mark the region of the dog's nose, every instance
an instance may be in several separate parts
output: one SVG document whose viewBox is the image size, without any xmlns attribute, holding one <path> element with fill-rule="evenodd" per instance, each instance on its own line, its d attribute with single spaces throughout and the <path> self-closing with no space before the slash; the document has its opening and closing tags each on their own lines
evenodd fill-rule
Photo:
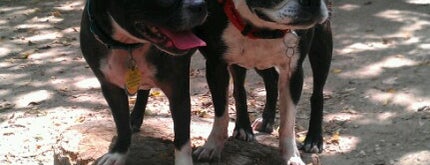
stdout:
<svg viewBox="0 0 430 165">
<path fill-rule="evenodd" d="M 199 2 L 197 2 L 190 4 L 189 4 L 188 8 L 191 12 L 196 13 L 203 13 L 207 11 L 206 3 L 203 1 Z"/>
</svg>

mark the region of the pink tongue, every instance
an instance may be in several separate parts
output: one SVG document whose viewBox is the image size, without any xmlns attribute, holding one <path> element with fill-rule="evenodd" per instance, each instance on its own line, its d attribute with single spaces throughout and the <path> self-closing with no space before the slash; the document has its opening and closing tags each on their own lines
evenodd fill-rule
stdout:
<svg viewBox="0 0 430 165">
<path fill-rule="evenodd" d="M 160 27 L 161 32 L 171 39 L 175 47 L 182 50 L 185 50 L 198 47 L 205 46 L 206 46 L 206 43 L 195 35 L 190 31 L 175 32 L 169 31 L 171 30 L 161 29 Z"/>
</svg>

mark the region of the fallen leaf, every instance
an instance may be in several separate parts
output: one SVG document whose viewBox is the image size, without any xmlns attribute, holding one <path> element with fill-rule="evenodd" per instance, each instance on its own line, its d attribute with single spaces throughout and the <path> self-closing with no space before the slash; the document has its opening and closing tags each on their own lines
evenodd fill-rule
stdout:
<svg viewBox="0 0 430 165">
<path fill-rule="evenodd" d="M 153 97 L 157 97 L 162 95 L 163 94 L 159 91 L 151 91 L 150 96 Z"/>
<path fill-rule="evenodd" d="M 86 117 L 85 116 L 81 116 L 74 121 L 78 123 L 83 123 L 85 121 Z"/>
<path fill-rule="evenodd" d="M 397 92 L 397 90 L 392 88 L 390 88 L 386 90 L 388 91 L 386 92 L 393 94 Z"/>
<path fill-rule="evenodd" d="M 339 130 L 336 130 L 332 135 L 328 141 L 327 142 L 327 143 L 332 144 L 339 144 L 340 139 L 340 135 Z"/>
<path fill-rule="evenodd" d="M 299 136 L 297 139 L 297 140 L 299 143 L 303 143 L 305 140 L 306 136 Z"/>
<path fill-rule="evenodd" d="M 55 17 L 61 17 L 62 15 L 58 10 L 57 11 L 53 11 L 51 14 Z"/>
<path fill-rule="evenodd" d="M 344 70 L 336 68 L 331 71 L 335 74 L 338 74 L 342 72 Z"/>
</svg>

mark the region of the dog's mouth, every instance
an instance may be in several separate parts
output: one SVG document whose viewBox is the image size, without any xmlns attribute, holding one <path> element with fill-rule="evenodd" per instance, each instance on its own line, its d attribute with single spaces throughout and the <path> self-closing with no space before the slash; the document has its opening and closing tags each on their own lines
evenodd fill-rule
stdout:
<svg viewBox="0 0 430 165">
<path fill-rule="evenodd" d="M 249 7 L 250 10 L 261 20 L 281 25 L 290 26 L 297 29 L 308 28 L 316 24 L 324 21 L 327 17 L 326 8 L 324 4 L 311 6 L 303 6 L 294 1 L 285 1 L 285 3 L 280 4 L 274 8 L 254 7 Z"/>
<path fill-rule="evenodd" d="M 175 31 L 165 28 L 155 26 L 142 23 L 136 23 L 136 29 L 144 38 L 152 43 L 160 49 L 170 54 L 175 55 L 180 55 L 185 54 L 191 50 L 199 47 L 206 46 L 206 43 L 189 30 Z"/>
</svg>

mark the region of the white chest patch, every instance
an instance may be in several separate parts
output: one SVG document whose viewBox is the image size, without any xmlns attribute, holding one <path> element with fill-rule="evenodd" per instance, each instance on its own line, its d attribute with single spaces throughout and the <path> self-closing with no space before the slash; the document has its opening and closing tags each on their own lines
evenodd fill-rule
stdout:
<svg viewBox="0 0 430 165">
<path fill-rule="evenodd" d="M 236 64 L 245 68 L 250 69 L 255 68 L 260 69 L 266 69 L 271 67 L 275 67 L 284 69 L 290 72 L 292 72 L 296 66 L 296 63 L 299 57 L 298 42 L 298 38 L 294 35 L 288 34 L 283 37 L 285 38 L 275 39 L 251 39 L 242 35 L 234 26 L 230 23 L 226 29 L 223 34 L 223 39 L 228 47 L 224 57 L 228 64 Z M 296 43 L 297 46 L 291 47 L 291 43 Z"/>
<path fill-rule="evenodd" d="M 107 58 L 101 61 L 101 70 L 108 81 L 118 86 L 119 87 L 124 88 L 125 82 L 125 76 L 128 69 L 129 52 L 127 50 L 117 49 L 113 49 L 107 57 Z M 156 71 L 155 67 L 146 61 L 146 57 L 145 55 L 149 49 L 150 44 L 145 44 L 145 45 L 132 51 L 133 57 L 135 60 L 138 68 L 141 74 L 141 79 L 139 89 L 149 89 L 155 86 L 155 75 Z"/>
</svg>

